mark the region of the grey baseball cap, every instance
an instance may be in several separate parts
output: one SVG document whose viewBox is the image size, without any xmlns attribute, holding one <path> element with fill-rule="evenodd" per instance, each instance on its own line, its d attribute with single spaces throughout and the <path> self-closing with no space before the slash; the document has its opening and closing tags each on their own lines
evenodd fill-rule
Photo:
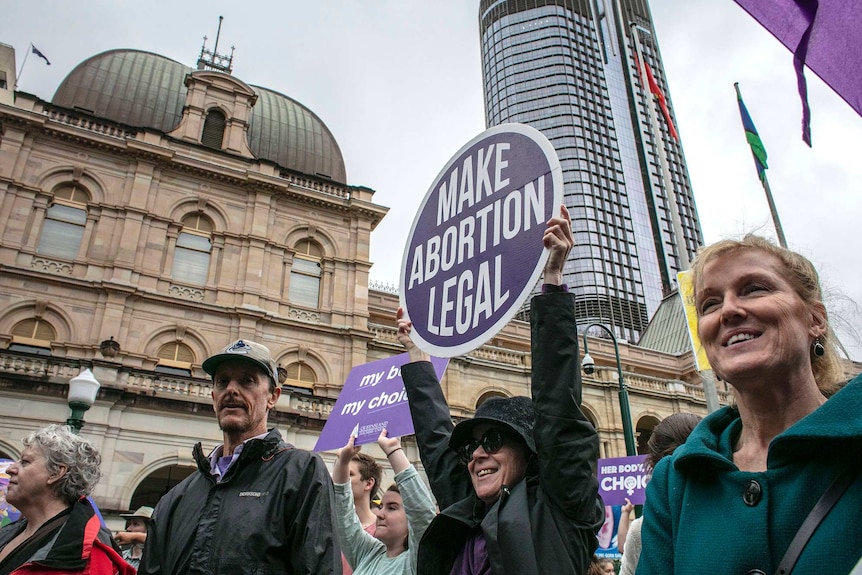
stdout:
<svg viewBox="0 0 862 575">
<path fill-rule="evenodd" d="M 255 364 L 261 368 L 267 375 L 271 377 L 273 382 L 277 382 L 277 367 L 271 355 L 269 350 L 266 346 L 247 340 L 240 339 L 226 347 L 223 351 L 208 358 L 203 362 L 202 366 L 203 370 L 211 376 L 214 376 L 219 365 L 223 362 L 229 360 L 244 360 Z"/>
</svg>

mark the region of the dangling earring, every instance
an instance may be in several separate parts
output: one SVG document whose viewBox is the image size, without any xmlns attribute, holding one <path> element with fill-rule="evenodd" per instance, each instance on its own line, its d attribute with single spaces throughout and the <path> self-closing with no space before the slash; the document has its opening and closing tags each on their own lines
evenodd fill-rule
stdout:
<svg viewBox="0 0 862 575">
<path fill-rule="evenodd" d="M 822 357 L 826 351 L 819 337 L 816 337 L 812 345 L 812 349 L 814 354 L 819 357 Z"/>
</svg>

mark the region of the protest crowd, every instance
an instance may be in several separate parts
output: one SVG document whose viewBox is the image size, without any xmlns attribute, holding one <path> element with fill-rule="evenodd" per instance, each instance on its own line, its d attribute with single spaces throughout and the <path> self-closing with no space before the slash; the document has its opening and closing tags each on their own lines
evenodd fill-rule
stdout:
<svg viewBox="0 0 862 575">
<path fill-rule="evenodd" d="M 100 455 L 90 442 L 55 424 L 33 432 L 24 441 L 23 456 L 9 467 L 8 502 L 21 510 L 21 519 L 0 529 L 0 574 L 210 574 L 223 573 L 504 575 L 616 573 L 616 563 L 595 555 L 606 512 L 597 481 L 598 435 L 581 410 L 582 387 L 574 297 L 562 282 L 563 265 L 574 243 L 569 214 L 564 206 L 546 224 L 542 242 L 548 253 L 541 292 L 531 302 L 532 363 L 531 397 L 490 398 L 469 418 L 454 424 L 431 359 L 411 338 L 413 324 L 401 308 L 395 317 L 399 341 L 410 355 L 402 373 L 425 480 L 402 448 L 401 440 L 382 428 L 376 440 L 395 476 L 395 484 L 383 487 L 380 465 L 348 436 L 331 473 L 317 454 L 293 447 L 267 421 L 280 395 L 275 363 L 265 345 L 239 339 L 202 363 L 213 382 L 212 402 L 224 442 L 209 454 L 198 444 L 193 448 L 197 470 L 157 501 L 126 515 L 126 530 L 115 535 L 106 529 L 89 495 L 100 478 Z M 649 575 L 661 573 L 851 573 L 862 555 L 862 419 L 862 376 L 845 383 L 816 270 L 806 258 L 754 235 L 738 241 L 723 241 L 701 250 L 694 264 L 694 298 L 701 342 L 716 374 L 735 388 L 736 402 L 701 419 L 689 414 L 675 414 L 658 426 L 649 444 L 648 465 L 653 471 L 641 517 L 629 524 L 632 505 L 624 506 L 618 545 L 623 552 L 622 572 Z"/>
</svg>

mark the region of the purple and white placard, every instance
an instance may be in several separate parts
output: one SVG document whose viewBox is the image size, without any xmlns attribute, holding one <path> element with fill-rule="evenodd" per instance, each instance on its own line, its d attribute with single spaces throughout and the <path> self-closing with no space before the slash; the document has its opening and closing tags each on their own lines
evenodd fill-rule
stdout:
<svg viewBox="0 0 862 575">
<path fill-rule="evenodd" d="M 495 335 L 515 314 L 538 282 L 548 255 L 541 243 L 547 221 L 558 212 L 563 196 L 562 171 L 554 148 L 538 130 L 522 124 L 503 124 L 487 130 L 462 147 L 441 171 L 426 195 L 413 223 L 405 248 L 400 281 L 400 303 L 413 323 L 412 338 L 420 348 L 434 356 L 451 357 L 468 353 Z"/>
<path fill-rule="evenodd" d="M 414 430 L 406 393 L 400 371 L 401 366 L 410 361 L 408 352 L 399 355 L 356 366 L 351 371 L 315 446 L 314 451 L 334 450 L 344 446 L 352 434 L 356 439 L 354 444 L 359 445 L 376 441 L 382 429 L 386 428 L 388 436 L 395 437 L 412 434 Z M 449 359 L 432 357 L 431 361 L 438 379 L 442 378 Z"/>
<path fill-rule="evenodd" d="M 635 505 L 643 504 L 645 500 L 645 489 L 651 477 L 651 472 L 645 467 L 646 454 L 626 457 L 598 459 L 597 468 L 597 475 L 599 486 L 599 493 L 603 499 L 606 506 L 624 505 L 626 497 Z"/>
</svg>

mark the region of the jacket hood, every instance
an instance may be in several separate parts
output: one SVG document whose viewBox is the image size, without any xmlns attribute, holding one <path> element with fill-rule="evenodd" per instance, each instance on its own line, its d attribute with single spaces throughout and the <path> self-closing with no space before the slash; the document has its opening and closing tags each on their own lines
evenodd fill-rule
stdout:
<svg viewBox="0 0 862 575">
<path fill-rule="evenodd" d="M 284 441 L 278 429 L 272 428 L 263 439 L 256 439 L 248 440 L 243 449 L 240 455 L 240 459 L 244 459 L 258 457 L 269 459 L 281 450 L 294 448 L 293 445 Z M 208 477 L 210 476 L 210 462 L 209 458 L 203 451 L 202 443 L 198 442 L 193 448 L 193 456 L 201 473 Z"/>
</svg>

